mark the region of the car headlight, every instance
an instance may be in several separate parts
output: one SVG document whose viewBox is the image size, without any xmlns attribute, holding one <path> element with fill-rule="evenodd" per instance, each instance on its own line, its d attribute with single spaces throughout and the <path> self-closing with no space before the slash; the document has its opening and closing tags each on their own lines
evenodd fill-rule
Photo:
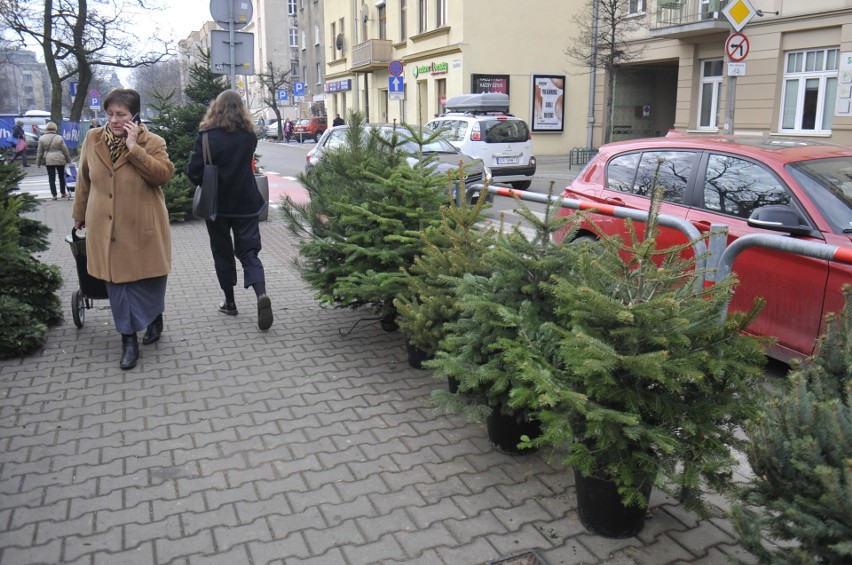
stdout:
<svg viewBox="0 0 852 565">
<path fill-rule="evenodd" d="M 484 182 L 488 182 L 490 184 L 492 180 L 492 173 L 489 167 L 483 165 L 483 180 Z"/>
</svg>

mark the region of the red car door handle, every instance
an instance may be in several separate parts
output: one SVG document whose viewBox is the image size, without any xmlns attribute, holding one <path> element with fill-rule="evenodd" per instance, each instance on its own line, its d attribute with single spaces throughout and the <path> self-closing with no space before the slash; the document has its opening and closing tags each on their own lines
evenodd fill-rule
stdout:
<svg viewBox="0 0 852 565">
<path fill-rule="evenodd" d="M 604 202 L 611 205 L 618 206 L 624 206 L 624 202 L 620 198 L 614 197 L 609 197 L 611 198 L 606 198 Z"/>
</svg>

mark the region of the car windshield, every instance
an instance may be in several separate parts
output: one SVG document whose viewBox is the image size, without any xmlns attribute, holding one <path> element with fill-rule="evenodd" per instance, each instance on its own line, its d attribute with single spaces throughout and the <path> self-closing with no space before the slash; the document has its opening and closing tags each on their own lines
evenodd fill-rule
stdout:
<svg viewBox="0 0 852 565">
<path fill-rule="evenodd" d="M 848 234 L 852 233 L 852 157 L 840 157 L 805 161 L 789 164 L 788 169 L 835 232 Z"/>
</svg>

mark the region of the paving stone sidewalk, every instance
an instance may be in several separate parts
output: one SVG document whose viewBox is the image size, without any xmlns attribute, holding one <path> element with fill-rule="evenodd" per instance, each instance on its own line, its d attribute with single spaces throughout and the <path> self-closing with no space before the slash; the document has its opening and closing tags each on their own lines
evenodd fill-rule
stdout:
<svg viewBox="0 0 852 565">
<path fill-rule="evenodd" d="M 222 316 L 215 307 L 220 299 L 203 223 L 173 223 L 173 272 L 169 280 L 164 335 L 158 344 L 143 346 L 138 366 L 130 371 L 119 370 L 120 337 L 115 333 L 106 300 L 95 300 L 79 330 L 71 320 L 70 297 L 79 284 L 68 243 L 71 202 L 46 200 L 34 216 L 52 227 L 51 248 L 39 258 L 62 267 L 65 322 L 50 330 L 44 350 L 27 358 L 0 361 L 0 564 L 61 563 L 95 565 L 133 564 L 232 565 L 478 564 L 535 549 L 551 564 L 724 564 L 730 555 L 746 556 L 732 539 L 730 524 L 722 517 L 702 521 L 656 490 L 646 527 L 637 537 L 614 541 L 589 534 L 578 520 L 572 471 L 539 455 L 507 456 L 492 449 L 482 425 L 472 425 L 457 417 L 435 415 L 426 403 L 431 391 L 446 386 L 428 372 L 409 368 L 401 334 L 383 332 L 369 311 L 325 310 L 312 298 L 293 265 L 297 245 L 274 210 L 262 225 L 263 253 L 276 321 L 269 332 L 258 332 L 252 291 L 237 290 L 238 317 Z"/>
</svg>

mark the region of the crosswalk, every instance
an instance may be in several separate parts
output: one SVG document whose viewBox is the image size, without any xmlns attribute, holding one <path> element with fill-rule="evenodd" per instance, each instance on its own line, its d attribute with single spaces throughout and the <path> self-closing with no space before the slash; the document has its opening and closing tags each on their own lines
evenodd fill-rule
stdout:
<svg viewBox="0 0 852 565">
<path fill-rule="evenodd" d="M 27 176 L 19 184 L 19 191 L 29 193 L 39 199 L 51 199 L 52 197 L 49 186 L 49 182 L 47 176 Z"/>
</svg>

